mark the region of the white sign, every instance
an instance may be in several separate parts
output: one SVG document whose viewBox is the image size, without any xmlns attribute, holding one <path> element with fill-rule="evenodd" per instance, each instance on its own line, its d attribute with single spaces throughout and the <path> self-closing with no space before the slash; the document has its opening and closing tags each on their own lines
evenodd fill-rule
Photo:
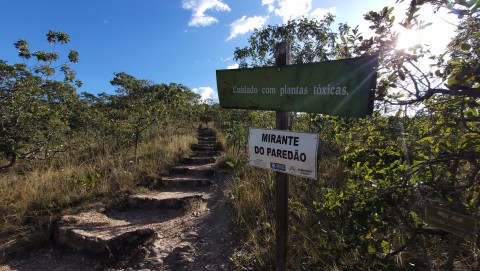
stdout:
<svg viewBox="0 0 480 271">
<path fill-rule="evenodd" d="M 249 149 L 249 164 L 258 167 L 285 173 L 302 177 L 316 179 L 317 177 L 317 158 L 318 134 L 293 132 L 287 131 L 250 128 L 248 145 Z"/>
</svg>

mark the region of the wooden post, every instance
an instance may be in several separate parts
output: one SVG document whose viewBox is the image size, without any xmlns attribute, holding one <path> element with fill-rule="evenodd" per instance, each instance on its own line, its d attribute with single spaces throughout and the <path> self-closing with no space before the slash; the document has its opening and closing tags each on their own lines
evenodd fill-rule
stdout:
<svg viewBox="0 0 480 271">
<path fill-rule="evenodd" d="M 288 175 L 280 172 L 276 172 L 276 184 L 275 188 L 276 200 L 276 219 L 277 217 L 276 226 L 276 271 L 287 271 L 287 251 L 288 229 Z M 290 43 L 283 42 L 276 45 L 275 57 L 276 59 L 276 66 L 280 68 L 283 66 L 290 64 Z M 280 111 L 276 111 L 276 129 L 281 130 L 291 130 L 292 126 L 292 122 L 290 116 L 290 112 Z"/>
<path fill-rule="evenodd" d="M 453 271 L 454 269 L 454 262 L 457 248 L 458 240 L 458 239 L 454 234 L 450 233 L 449 232 L 448 249 L 448 254 L 447 252 L 448 257 L 445 268 L 445 270 L 449 271 Z"/>
</svg>

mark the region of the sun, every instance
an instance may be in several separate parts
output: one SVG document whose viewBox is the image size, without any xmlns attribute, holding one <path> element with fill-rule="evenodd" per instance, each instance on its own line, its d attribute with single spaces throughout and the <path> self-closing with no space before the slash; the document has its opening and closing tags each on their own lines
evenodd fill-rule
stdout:
<svg viewBox="0 0 480 271">
<path fill-rule="evenodd" d="M 459 23 L 459 19 L 457 14 L 451 13 L 447 8 L 437 10 L 435 6 L 429 5 L 423 5 L 421 9 L 417 12 L 418 17 L 418 21 L 414 20 L 408 29 L 400 23 L 395 23 L 392 30 L 400 34 L 399 35 L 395 49 L 400 50 L 413 50 L 417 45 L 427 46 L 431 53 L 437 55 L 443 53 L 451 40 L 456 34 L 456 27 Z M 411 1 L 402 1 L 403 3 L 397 8 L 397 6 L 393 12 L 402 12 L 408 8 Z M 397 18 L 402 19 L 396 22 L 401 22 L 405 19 L 402 14 L 396 13 Z"/>
<path fill-rule="evenodd" d="M 424 32 L 417 29 L 402 29 L 399 34 L 396 46 L 397 51 L 398 50 L 402 50 L 411 49 L 420 44 L 421 44 L 422 40 L 422 32 Z"/>
</svg>

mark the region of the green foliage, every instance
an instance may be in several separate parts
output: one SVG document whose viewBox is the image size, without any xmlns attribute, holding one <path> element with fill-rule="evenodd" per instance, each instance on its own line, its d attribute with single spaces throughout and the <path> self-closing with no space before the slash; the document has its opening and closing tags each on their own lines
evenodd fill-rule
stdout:
<svg viewBox="0 0 480 271">
<path fill-rule="evenodd" d="M 60 152 L 65 151 L 66 145 L 62 144 L 64 136 L 70 133 L 69 119 L 72 115 L 72 106 L 78 99 L 75 89 L 71 84 L 75 79 L 75 73 L 66 62 L 60 66 L 54 66 L 59 59 L 59 55 L 54 51 L 50 52 L 38 51 L 30 54 L 28 42 L 22 39 L 13 44 L 19 51 L 19 56 L 26 61 L 33 56 L 38 62 L 34 65 L 18 64 L 10 65 L 4 62 L 0 62 L 0 156 L 9 160 L 8 164 L 0 164 L 0 168 L 14 166 L 17 157 L 26 158 L 37 158 L 50 159 Z M 50 30 L 47 36 L 48 42 L 54 46 L 59 43 L 64 44 L 70 42 L 67 34 Z M 65 81 L 57 81 L 48 79 L 56 76 L 58 71 L 65 75 Z M 70 62 L 78 62 L 78 53 L 71 53 Z M 79 80 L 75 84 L 82 84 Z"/>
<path fill-rule="evenodd" d="M 317 181 L 305 180 L 291 177 L 290 210 L 289 269 L 296 270 L 433 270 L 444 269 L 448 262 L 455 262 L 455 266 L 462 270 L 475 269 L 477 260 L 471 248 L 475 245 L 465 240 L 449 241 L 448 233 L 434 229 L 425 223 L 424 204 L 433 204 L 477 219 L 480 214 L 479 178 L 480 166 L 480 106 L 478 58 L 480 26 L 478 22 L 479 1 L 426 1 L 413 1 L 401 22 L 393 14 L 393 6 L 367 13 L 364 17 L 374 32 L 373 37 L 368 37 L 346 24 L 340 24 L 336 34 L 330 27 L 334 17 L 318 22 L 303 19 L 280 26 L 269 26 L 252 34 L 247 47 L 235 50 L 234 56 L 243 66 L 274 66 L 272 51 L 276 43 L 284 40 L 292 42 L 292 63 L 339 59 L 375 53 L 381 55 L 376 94 L 376 113 L 367 119 L 352 119 L 301 113 L 294 114 L 294 130 L 319 132 L 319 177 Z M 272 249 L 274 238 L 270 228 L 263 225 L 272 225 L 275 209 L 269 203 L 272 188 L 263 183 L 273 183 L 273 177 L 265 172 L 266 177 L 247 168 L 236 173 L 249 184 L 240 182 L 234 193 L 235 207 L 246 235 L 246 255 L 238 259 L 239 264 L 258 270 L 274 268 Z M 407 29 L 428 29 L 430 22 L 421 21 L 420 11 L 426 3 L 449 9 L 460 17 L 456 36 L 441 55 L 432 55 L 427 46 L 419 45 L 404 49 L 396 49 L 399 34 L 392 29 L 396 23 Z M 230 141 L 231 146 L 241 150 L 247 127 L 273 128 L 273 118 L 268 122 L 261 122 L 266 118 L 254 118 L 256 114 L 266 116 L 268 112 L 248 111 L 240 117 L 231 112 L 227 133 L 239 139 Z M 435 61 L 433 66 L 426 68 L 420 63 L 428 59 Z M 323 45 L 323 52 L 311 45 L 316 42 Z M 445 256 L 448 250 L 455 251 L 448 260 Z M 245 220 L 246 215 L 258 218 L 253 221 Z M 246 264 L 250 259 L 257 259 L 251 264 Z"/>
<path fill-rule="evenodd" d="M 139 80 L 125 73 L 116 73 L 114 78 L 111 82 L 112 85 L 118 87 L 117 92 L 119 96 L 110 96 L 112 109 L 116 115 L 114 119 L 122 121 L 122 129 L 126 135 L 127 144 L 133 141 L 136 157 L 139 142 L 144 131 L 153 125 L 167 123 L 171 114 L 175 115 L 175 111 L 180 111 L 185 110 L 191 106 L 196 106 L 199 102 L 199 97 L 184 86 L 180 84 L 155 84 L 146 80 Z M 131 135 L 129 139 L 127 135 Z"/>
<path fill-rule="evenodd" d="M 95 187 L 97 181 L 101 176 L 100 172 L 96 169 L 95 168 L 94 172 L 91 172 L 86 175 L 87 176 L 79 177 L 77 180 L 82 186 L 90 190 L 91 191 L 93 191 Z"/>
<path fill-rule="evenodd" d="M 30 54 L 28 41 L 21 39 L 14 44 L 25 64 L 10 65 L 0 60 L 0 168 L 9 168 L 15 165 L 17 159 L 42 159 L 50 161 L 60 154 L 81 147 L 90 147 L 93 143 L 103 153 L 115 152 L 121 149 L 133 147 L 136 161 L 138 154 L 137 150 L 144 136 L 150 134 L 153 127 L 169 124 L 176 121 L 181 126 L 179 119 L 189 122 L 197 122 L 202 114 L 199 96 L 180 84 L 158 84 L 145 80 L 138 79 L 126 73 L 116 73 L 111 82 L 117 89 L 118 95 L 101 94 L 97 96 L 85 93 L 81 96 L 76 93 L 76 87 L 83 85 L 76 77 L 76 73 L 70 65 L 79 61 L 79 54 L 74 50 L 70 50 L 67 61 L 60 63 L 61 57 L 54 51 L 49 52 L 39 51 Z M 47 41 L 54 47 L 59 44 L 67 44 L 71 38 L 65 33 L 50 30 L 47 35 Z M 28 61 L 33 56 L 36 60 L 35 65 L 28 65 Z M 52 80 L 61 74 L 65 77 L 63 81 Z"/>
<path fill-rule="evenodd" d="M 259 30 L 255 30 L 249 39 L 249 46 L 242 48 L 236 48 L 234 54 L 234 59 L 240 62 L 240 67 L 245 67 L 274 66 L 274 56 L 272 53 L 277 43 L 287 41 L 291 43 L 292 59 L 292 64 L 307 63 L 332 59 L 335 43 L 336 34 L 330 29 L 330 25 L 334 22 L 334 15 L 328 15 L 321 21 L 305 19 L 293 20 L 284 25 L 278 26 L 272 26 Z"/>
</svg>

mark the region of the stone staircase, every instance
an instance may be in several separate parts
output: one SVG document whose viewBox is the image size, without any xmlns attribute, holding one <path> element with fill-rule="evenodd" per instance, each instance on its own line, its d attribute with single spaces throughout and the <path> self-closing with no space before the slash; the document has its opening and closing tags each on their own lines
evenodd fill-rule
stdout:
<svg viewBox="0 0 480 271">
<path fill-rule="evenodd" d="M 216 171 L 215 155 L 220 154 L 215 133 L 209 129 L 198 129 L 198 143 L 190 146 L 194 153 L 192 157 L 181 159 L 181 165 L 171 168 L 169 176 L 165 176 L 155 182 L 155 190 L 140 194 L 129 195 L 127 199 L 127 209 L 105 211 L 99 210 L 93 210 L 75 215 L 65 215 L 58 221 L 54 235 L 55 243 L 72 251 L 84 253 L 107 265 L 117 265 L 122 262 L 124 267 L 127 261 L 131 270 L 143 269 L 150 270 L 187 270 L 178 268 L 179 263 L 186 266 L 193 261 L 194 247 L 194 240 L 198 239 L 196 227 L 199 218 L 208 215 L 209 202 L 213 196 L 213 187 Z M 138 258 L 141 253 L 141 261 L 131 260 Z"/>
</svg>

